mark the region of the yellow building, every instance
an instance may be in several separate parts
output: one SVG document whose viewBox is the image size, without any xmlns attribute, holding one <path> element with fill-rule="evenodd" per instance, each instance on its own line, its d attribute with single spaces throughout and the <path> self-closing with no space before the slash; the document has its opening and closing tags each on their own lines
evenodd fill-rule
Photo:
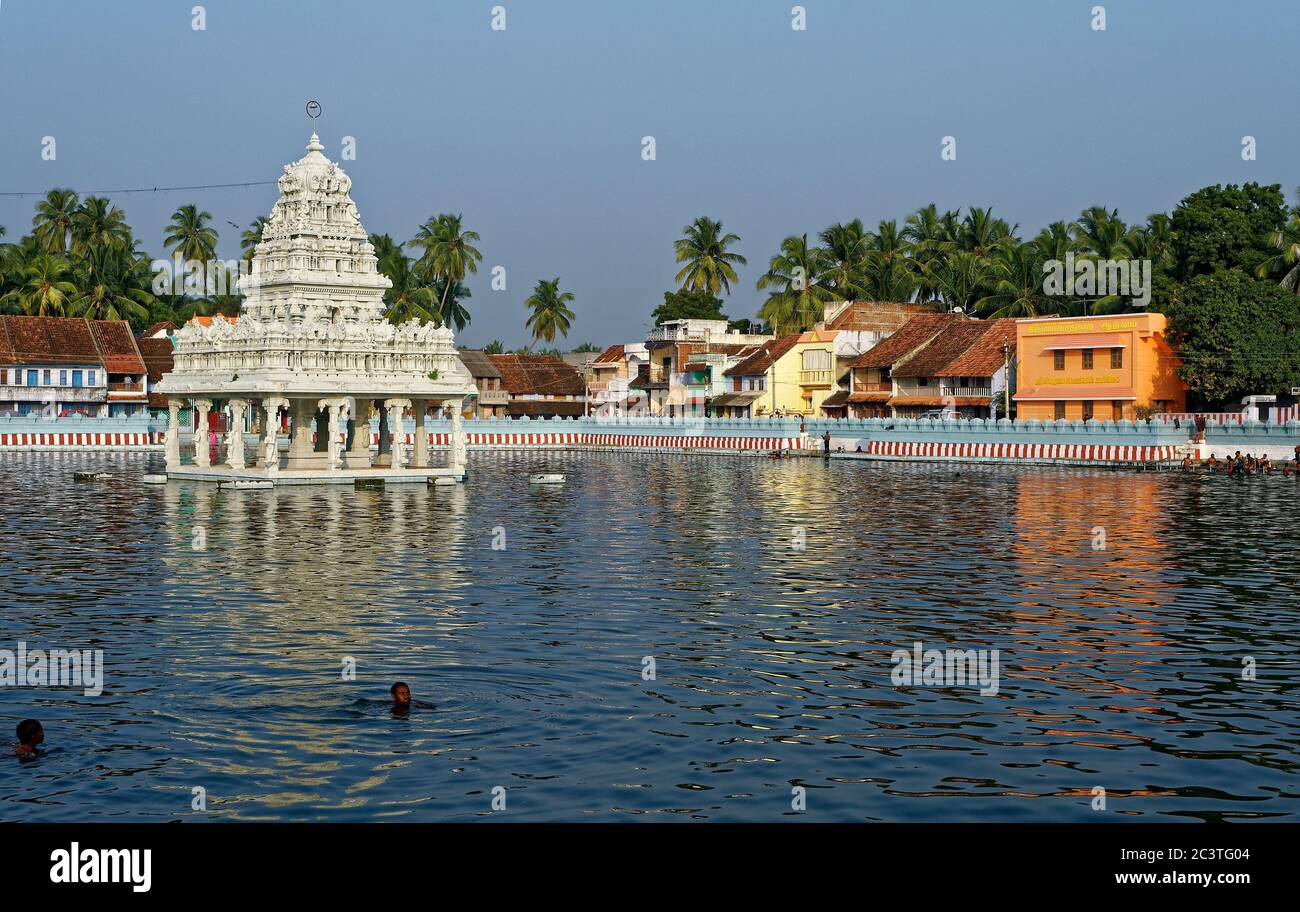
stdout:
<svg viewBox="0 0 1300 912">
<path fill-rule="evenodd" d="M 723 415 L 757 417 L 769 415 L 820 415 L 822 401 L 835 391 L 835 348 L 836 330 L 816 329 L 806 332 L 787 335 L 766 343 L 757 351 L 725 372 L 728 393 L 714 401 L 717 411 Z"/>
<path fill-rule="evenodd" d="M 1165 316 L 1153 311 L 1109 316 L 1029 319 L 1017 320 L 1017 412 L 1020 419 L 1120 420 L 1136 418 L 1138 408 L 1157 412 L 1183 412 L 1186 406 L 1186 387 L 1175 372 L 1179 362 L 1167 340 Z"/>
</svg>

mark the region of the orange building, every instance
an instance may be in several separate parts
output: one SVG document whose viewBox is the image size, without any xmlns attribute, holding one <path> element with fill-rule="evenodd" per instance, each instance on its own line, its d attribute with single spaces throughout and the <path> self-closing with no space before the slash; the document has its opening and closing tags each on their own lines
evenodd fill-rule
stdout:
<svg viewBox="0 0 1300 912">
<path fill-rule="evenodd" d="M 1125 314 L 1088 317 L 1022 319 L 1017 321 L 1017 412 L 1019 419 L 1086 419 L 1107 420 L 1134 419 L 1136 407 L 1148 407 L 1155 412 L 1184 412 L 1187 388 L 1174 372 L 1179 363 L 1165 336 L 1166 322 L 1164 315 L 1152 312 Z"/>
</svg>

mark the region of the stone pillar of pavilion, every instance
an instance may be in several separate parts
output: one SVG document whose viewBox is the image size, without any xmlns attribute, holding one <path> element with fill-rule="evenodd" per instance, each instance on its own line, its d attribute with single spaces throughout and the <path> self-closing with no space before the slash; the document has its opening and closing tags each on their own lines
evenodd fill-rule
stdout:
<svg viewBox="0 0 1300 912">
<path fill-rule="evenodd" d="M 460 399 L 454 399 L 447 402 L 451 409 L 451 430 L 449 444 L 449 453 L 448 466 L 452 471 L 453 476 L 462 479 L 466 476 L 467 469 L 467 436 L 463 426 L 461 413 L 464 401 Z"/>
<path fill-rule="evenodd" d="M 213 405 L 212 401 L 207 399 L 196 399 L 193 404 L 195 425 L 194 436 L 196 450 L 195 457 L 195 465 L 204 468 L 210 467 L 210 454 L 208 417 Z"/>
<path fill-rule="evenodd" d="M 245 468 L 244 431 L 244 417 L 249 404 L 245 399 L 232 399 L 227 402 L 230 418 L 226 436 L 227 454 L 227 464 L 231 469 L 240 470 Z"/>
<path fill-rule="evenodd" d="M 286 399 L 278 397 L 271 397 L 263 399 L 263 407 L 265 411 L 264 431 L 261 452 L 260 465 L 266 469 L 268 477 L 278 474 L 280 460 L 279 456 L 278 441 L 279 424 L 278 413 L 281 407 L 288 407 L 289 403 Z"/>
<path fill-rule="evenodd" d="M 180 442 L 179 415 L 182 404 L 181 399 L 168 398 L 168 425 L 165 438 L 165 463 L 168 470 L 180 467 L 181 463 Z"/>
<path fill-rule="evenodd" d="M 412 405 L 410 399 L 393 398 L 384 401 L 384 406 L 387 413 L 391 436 L 391 467 L 395 469 L 401 469 L 406 466 L 405 453 L 405 435 L 403 417 L 404 410 Z"/>
<path fill-rule="evenodd" d="M 351 444 L 345 456 L 344 467 L 350 469 L 367 468 L 371 467 L 370 454 L 370 429 L 368 412 L 371 400 L 356 397 L 354 406 L 349 410 L 349 424 L 352 429 Z"/>
<path fill-rule="evenodd" d="M 323 435 L 326 445 L 327 463 L 326 468 L 331 472 L 342 468 L 342 443 L 340 439 L 340 433 L 348 400 L 344 398 L 320 399 L 317 404 L 319 415 L 322 410 L 327 416 L 323 430 L 318 420 L 317 440 L 318 450 L 320 441 Z"/>
<path fill-rule="evenodd" d="M 426 426 L 426 420 L 429 404 L 428 399 L 414 399 L 412 408 L 415 425 L 414 445 L 412 467 L 418 469 L 428 468 L 428 432 Z"/>
</svg>

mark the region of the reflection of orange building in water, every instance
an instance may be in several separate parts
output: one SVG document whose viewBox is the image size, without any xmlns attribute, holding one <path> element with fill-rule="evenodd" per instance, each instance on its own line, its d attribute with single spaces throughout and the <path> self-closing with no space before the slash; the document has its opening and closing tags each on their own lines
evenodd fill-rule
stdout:
<svg viewBox="0 0 1300 912">
<path fill-rule="evenodd" d="M 1017 412 L 1019 419 L 1079 419 L 1114 420 L 1135 418 L 1135 406 L 1149 407 L 1155 411 L 1184 412 L 1187 392 L 1174 370 L 1180 364 L 1165 336 L 1166 318 L 1159 313 L 1143 312 L 1111 316 L 1027 319 L 1017 321 Z"/>
</svg>

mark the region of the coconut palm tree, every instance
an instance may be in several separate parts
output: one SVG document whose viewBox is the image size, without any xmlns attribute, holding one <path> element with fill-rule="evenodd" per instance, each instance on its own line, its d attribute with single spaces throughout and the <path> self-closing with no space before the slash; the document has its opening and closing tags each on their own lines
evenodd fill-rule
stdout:
<svg viewBox="0 0 1300 912">
<path fill-rule="evenodd" d="M 858 300 L 867 296 L 865 271 L 867 255 L 872 239 L 859 218 L 847 223 L 836 223 L 819 233 L 819 239 L 824 246 L 828 265 L 823 274 L 823 280 L 831 287 L 836 298 L 848 301 Z"/>
<path fill-rule="evenodd" d="M 423 252 L 418 264 L 428 274 L 442 280 L 441 298 L 439 304 L 439 311 L 446 305 L 447 296 L 452 293 L 456 284 L 464 281 L 468 274 L 476 274 L 482 255 L 473 244 L 481 239 L 478 233 L 462 228 L 462 214 L 442 214 L 428 220 L 422 225 L 409 245 L 422 248 Z"/>
<path fill-rule="evenodd" d="M 35 235 L 45 251 L 52 254 L 65 254 L 71 246 L 74 215 L 79 207 L 79 198 L 77 193 L 69 189 L 56 188 L 49 191 L 44 199 L 37 203 L 33 226 Z"/>
<path fill-rule="evenodd" d="M 940 295 L 940 290 L 932 278 L 945 251 L 955 240 L 959 214 L 956 210 L 940 214 L 933 202 L 907 218 L 902 234 L 909 247 L 909 252 L 917 280 L 916 299 L 920 302 L 938 302 Z"/>
<path fill-rule="evenodd" d="M 909 246 L 894 220 L 880 222 L 877 231 L 868 236 L 868 247 L 864 259 L 864 287 L 866 296 L 872 300 L 889 301 L 909 301 L 917 287 L 916 267 L 909 257 Z"/>
<path fill-rule="evenodd" d="M 471 321 L 471 314 L 461 302 L 471 296 L 470 290 L 461 282 L 454 282 L 449 292 L 445 292 L 441 278 L 431 284 L 438 306 L 434 320 L 440 325 L 451 326 L 458 332 L 464 329 Z"/>
<path fill-rule="evenodd" d="M 538 280 L 532 294 L 525 300 L 525 306 L 532 312 L 525 324 L 532 332 L 535 341 L 545 340 L 553 343 L 557 332 L 566 338 L 575 315 L 567 305 L 575 299 L 573 293 L 559 291 L 559 277 L 552 280 Z"/>
<path fill-rule="evenodd" d="M 1108 210 L 1100 206 L 1093 206 L 1083 211 L 1078 219 L 1071 226 L 1071 231 L 1080 251 L 1097 259 L 1126 259 L 1131 255 L 1126 243 L 1129 232 L 1127 226 L 1118 216 L 1118 210 Z"/>
<path fill-rule="evenodd" d="M 416 275 L 411 259 L 402 254 L 401 248 L 388 239 L 388 244 L 384 245 L 385 254 L 378 264 L 378 270 L 392 282 L 392 287 L 385 292 L 384 300 L 387 307 L 384 318 L 395 324 L 416 320 L 421 323 L 436 322 L 438 301 L 432 288 Z"/>
<path fill-rule="evenodd" d="M 1278 254 L 1262 262 L 1256 270 L 1259 278 L 1270 278 L 1277 277 L 1280 285 L 1293 293 L 1300 294 L 1300 213 L 1294 213 L 1281 229 L 1271 233 L 1272 244 L 1279 250 Z"/>
<path fill-rule="evenodd" d="M 208 225 L 212 217 L 210 212 L 198 210 L 196 206 L 189 204 L 179 207 L 172 215 L 171 220 L 166 229 L 167 233 L 164 239 L 164 246 L 171 252 L 186 261 L 198 261 L 205 264 L 216 259 L 216 251 L 218 236 L 216 230 Z"/>
<path fill-rule="evenodd" d="M 65 314 L 73 297 L 77 294 L 77 288 L 72 280 L 74 273 L 72 265 L 65 259 L 47 254 L 40 253 L 24 266 L 19 274 L 17 285 L 4 295 L 4 299 L 11 304 L 16 304 L 19 312 L 34 316 L 61 316 Z"/>
<path fill-rule="evenodd" d="M 810 328 L 823 318 L 825 302 L 834 299 L 834 291 L 822 282 L 827 266 L 827 253 L 821 249 L 809 246 L 807 234 L 799 236 L 789 236 L 781 244 L 780 252 L 770 259 L 768 271 L 756 281 L 758 290 L 775 289 L 759 311 L 759 318 L 770 324 L 778 335 Z"/>
<path fill-rule="evenodd" d="M 265 226 L 270 222 L 266 216 L 258 216 L 241 235 L 240 245 L 242 258 L 245 262 L 250 264 L 254 255 L 256 246 L 261 242 Z"/>
<path fill-rule="evenodd" d="M 993 216 L 991 208 L 971 207 L 956 229 L 952 243 L 957 249 L 971 253 L 985 259 L 991 256 L 998 247 L 1012 245 L 1018 242 L 1014 235 L 1017 226 L 1011 226 L 1003 220 Z"/>
<path fill-rule="evenodd" d="M 1065 303 L 1048 296 L 1044 289 L 1043 258 L 1041 250 L 1035 242 L 1026 242 L 1013 247 L 1002 247 L 994 251 L 991 261 L 994 282 L 992 292 L 977 302 L 977 308 L 992 318 L 1017 317 L 1030 317 L 1059 312 Z"/>
<path fill-rule="evenodd" d="M 994 277 L 991 260 L 973 251 L 951 250 L 932 270 L 931 279 L 939 288 L 941 298 L 948 307 L 959 309 L 967 313 L 972 312 L 978 303 L 994 285 Z"/>
<path fill-rule="evenodd" d="M 1149 216 L 1146 227 L 1138 226 L 1132 229 L 1126 245 L 1134 258 L 1151 260 L 1154 269 L 1168 270 L 1173 267 L 1175 260 L 1172 244 L 1172 231 L 1170 215 L 1163 213 L 1155 213 Z"/>
<path fill-rule="evenodd" d="M 72 301 L 68 309 L 69 314 L 99 320 L 125 320 L 139 326 L 147 322 L 155 299 L 148 289 L 149 278 L 147 262 L 135 257 L 132 252 L 120 246 L 101 246 L 90 251 L 92 284 Z"/>
<path fill-rule="evenodd" d="M 106 198 L 90 196 L 84 199 L 72 214 L 71 221 L 72 244 L 71 253 L 75 256 L 85 257 L 94 247 L 131 243 L 131 231 L 125 221 L 124 214 Z"/>
<path fill-rule="evenodd" d="M 704 290 L 716 296 L 720 291 L 729 295 L 731 284 L 739 280 L 733 264 L 744 265 L 748 262 L 744 256 L 728 251 L 729 247 L 741 240 L 735 233 L 722 234 L 722 223 L 701 215 L 683 229 L 684 236 L 674 243 L 676 262 L 685 264 L 675 277 L 683 290 Z"/>
</svg>

